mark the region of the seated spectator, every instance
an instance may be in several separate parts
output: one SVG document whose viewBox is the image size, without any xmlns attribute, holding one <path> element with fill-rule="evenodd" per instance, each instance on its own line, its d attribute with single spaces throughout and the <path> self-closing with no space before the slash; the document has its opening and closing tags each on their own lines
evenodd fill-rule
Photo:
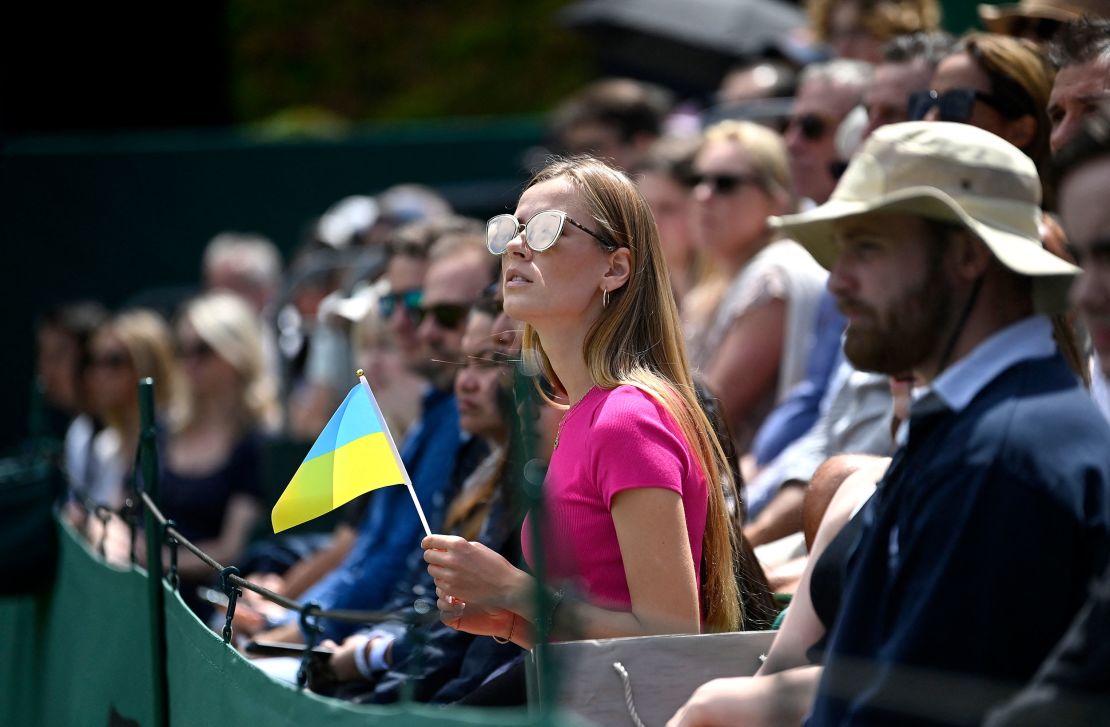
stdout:
<svg viewBox="0 0 1110 727">
<path fill-rule="evenodd" d="M 716 268 L 719 277 L 693 290 L 684 303 L 692 366 L 704 375 L 706 384 L 719 397 L 739 453 L 746 453 L 756 429 L 773 406 L 803 376 L 805 347 L 825 274 L 795 242 L 778 238 L 767 225 L 767 217 L 794 209 L 785 148 L 777 133 L 750 122 L 724 121 L 706 131 L 694 162 L 694 216 L 699 243 Z"/>
<path fill-rule="evenodd" d="M 1057 69 L 1046 111 L 1052 127 L 1050 142 L 1053 152 L 1059 151 L 1080 128 L 1084 119 L 1096 110 L 1100 104 L 1110 98 L 1110 12 L 1065 26 L 1050 46 L 1049 57 Z"/>
<path fill-rule="evenodd" d="M 84 301 L 55 306 L 38 319 L 36 326 L 37 351 L 36 377 L 48 407 L 53 411 L 51 426 L 59 435 L 64 433 L 64 465 L 71 493 L 93 504 L 109 498 L 98 489 L 107 484 L 96 471 L 97 462 L 93 454 L 92 441 L 103 425 L 95 415 L 90 386 L 91 343 L 94 333 L 107 320 L 108 313 L 99 303 Z M 66 507 L 68 518 L 79 527 L 84 521 L 85 510 L 75 502 Z"/>
<path fill-rule="evenodd" d="M 838 128 L 852 110 L 862 102 L 863 93 L 871 80 L 872 66 L 867 63 L 850 60 L 837 60 L 826 63 L 812 64 L 802 71 L 791 117 L 783 134 L 788 154 L 793 193 L 801 208 L 812 203 L 820 204 L 826 200 L 835 186 L 834 165 L 841 159 L 835 140 Z"/>
<path fill-rule="evenodd" d="M 224 232 L 215 236 L 207 245 L 203 256 L 202 273 L 205 290 L 228 290 L 241 296 L 252 306 L 258 315 L 268 313 L 280 290 L 282 262 L 280 252 L 272 242 L 261 235 L 232 232 Z"/>
<path fill-rule="evenodd" d="M 914 93 L 929 90 L 937 64 L 948 55 L 954 41 L 948 33 L 938 32 L 922 32 L 896 36 L 883 47 L 881 60 L 875 68 L 873 76 L 862 100 L 868 115 L 868 123 L 864 133 L 864 138 L 880 126 L 909 120 L 910 100 Z"/>
<path fill-rule="evenodd" d="M 328 662 L 341 684 L 336 694 L 364 702 L 392 702 L 398 698 L 401 685 L 416 678 L 415 697 L 418 701 L 449 701 L 447 695 L 457 698 L 476 688 L 488 673 L 521 652 L 515 645 L 498 645 L 439 623 L 407 626 L 403 617 L 417 615 L 413 601 L 436 588 L 421 559 L 414 559 L 408 577 L 398 582 L 397 593 L 386 609 L 397 612 L 399 620 L 349 636 Z M 454 380 L 462 430 L 491 444 L 490 454 L 468 478 L 449 507 L 443 529 L 464 538 L 476 540 L 514 562 L 519 560 L 519 509 L 514 501 L 515 472 L 509 465 L 507 454 L 510 421 L 515 418 L 515 406 L 509 390 L 512 381 L 509 361 L 519 355 L 519 350 L 502 350 L 493 337 L 496 310 L 489 306 L 490 299 L 477 305 L 469 315 L 462 347 L 468 361 Z M 465 662 L 479 657 L 482 669 L 466 668 Z M 551 451 L 540 451 L 532 455 L 547 459 Z M 419 668 L 417 675 L 407 673 Z"/>
<path fill-rule="evenodd" d="M 460 435 L 453 380 L 463 359 L 460 348 L 466 313 L 492 281 L 491 261 L 478 235 L 450 233 L 433 238 L 431 249 L 419 245 L 396 247 L 386 270 L 393 295 L 391 325 L 407 363 L 431 382 L 423 397 L 421 416 L 398 449 L 432 527 L 442 522 L 445 507 L 463 481 L 487 453 L 483 440 Z M 342 563 L 306 590 L 302 600 L 318 602 L 325 609 L 378 609 L 385 605 L 399 579 L 404 579 L 407 557 L 419 547 L 422 528 L 409 494 L 404 488 L 385 488 L 373 491 L 358 526 L 357 535 Z M 258 637 L 270 640 L 300 641 L 304 637 L 291 615 L 284 623 Z M 325 636 L 336 641 L 354 632 L 354 625 L 325 621 Z M 420 295 L 405 295 L 420 290 Z"/>
<path fill-rule="evenodd" d="M 1049 145 L 1050 128 L 1046 113 L 1053 81 L 1053 71 L 1036 46 L 1030 42 L 993 34 L 971 33 L 960 39 L 951 53 L 937 64 L 929 92 L 915 95 L 912 119 L 937 120 L 970 124 L 994 133 L 1025 152 L 1036 163 L 1044 183 L 1050 158 Z"/>
<path fill-rule="evenodd" d="M 487 247 L 502 258 L 506 313 L 525 322 L 524 354 L 571 403 L 558 431 L 545 486 L 548 516 L 543 522 L 547 584 L 537 584 L 533 577 L 488 548 L 456 536 L 434 535 L 424 539 L 425 559 L 437 586 L 438 605 L 444 623 L 460 630 L 510 640 L 525 648 L 535 643 L 538 625 L 555 639 L 598 638 L 738 628 L 743 622 L 733 567 L 735 547 L 721 477 L 728 466 L 693 393 L 678 328 L 678 320 L 649 208 L 627 177 L 594 159 L 557 160 L 536 175 L 519 200 L 515 214 L 492 219 L 487 229 Z M 536 587 L 554 587 L 551 612 L 537 613 L 533 606 Z M 535 523 L 528 519 L 522 537 L 526 562 L 535 562 L 529 539 Z"/>
<path fill-rule="evenodd" d="M 1069 248 L 1082 270 L 1073 288 L 1072 297 L 1085 327 L 1093 350 L 1090 357 L 1091 393 L 1102 412 L 1110 421 L 1110 257 L 1106 235 L 1109 206 L 1105 204 L 1106 178 L 1110 169 L 1110 107 L 1104 106 L 1103 110 L 1088 117 L 1082 129 L 1059 153 L 1057 163 L 1061 181 L 1060 207 L 1062 222 L 1067 229 Z"/>
<path fill-rule="evenodd" d="M 281 420 L 274 383 L 265 370 L 259 322 L 252 308 L 239 296 L 226 292 L 206 294 L 187 303 L 176 321 L 177 350 L 185 387 L 181 410 L 166 440 L 161 479 L 161 508 L 166 517 L 174 520 L 180 533 L 220 563 L 237 563 L 262 507 L 262 437 L 277 430 Z M 194 586 L 212 581 L 212 568 L 189 553 L 181 552 L 178 566 L 184 600 L 196 609 L 199 605 Z"/>
<path fill-rule="evenodd" d="M 560 151 L 572 154 L 591 154 L 625 170 L 633 169 L 661 133 L 663 122 L 673 104 L 671 94 L 663 88 L 647 83 L 630 79 L 614 78 L 597 81 L 589 85 L 561 103 L 552 114 L 551 133 Z"/>
<path fill-rule="evenodd" d="M 657 141 L 631 171 L 638 187 L 650 206 L 658 228 L 663 252 L 676 300 L 681 301 L 689 290 L 705 279 L 708 273 L 708 262 L 705 255 L 699 251 L 693 238 L 692 221 L 692 201 L 689 186 L 693 159 L 698 144 L 697 140 L 672 137 L 663 137 Z"/>
<path fill-rule="evenodd" d="M 862 532 L 849 557 L 840 606 L 826 643 L 824 666 L 809 724 L 979 722 L 1006 684 L 1028 680 L 1082 605 L 1089 580 L 1104 567 L 1110 536 L 1110 462 L 1105 455 L 1110 430 L 1056 349 L 1047 315 L 1065 310 L 1074 267 L 1043 249 L 1039 235 L 1039 177 L 1035 165 L 1013 145 L 968 124 L 898 123 L 875 131 L 854 159 L 828 203 L 808 213 L 785 218 L 779 223 L 831 268 L 830 285 L 849 321 L 843 350 L 856 367 L 892 374 L 910 371 L 929 389 L 912 404 L 910 421 L 899 433 L 900 446 L 874 497 L 862 508 Z M 1025 595 L 1029 573 L 1052 573 L 1053 608 Z M 945 684 L 959 684 L 958 698 L 937 701 L 932 696 Z M 1037 532 L 1036 547 L 1015 551 L 1011 545 Z M 875 174 L 888 181 L 876 187 Z"/>
<path fill-rule="evenodd" d="M 1073 286 L 1072 295 L 1090 332 L 1094 348 L 1092 394 L 1103 413 L 1110 421 L 1110 400 L 1107 396 L 1107 381 L 1110 377 L 1110 250 L 1105 237 L 1110 210 L 1104 193 L 1110 180 L 1110 108 L 1091 113 L 1057 155 L 1060 189 L 1059 197 L 1062 220 L 1068 231 L 1071 246 L 1083 270 Z M 989 727 L 1015 727 L 1050 723 L 1071 724 L 1097 724 L 1110 710 L 1106 687 L 1110 676 L 1110 567 L 1092 587 L 1089 599 L 1060 643 L 1038 671 L 1032 682 L 1009 702 L 997 709 L 988 721 Z"/>
<path fill-rule="evenodd" d="M 135 309 L 113 315 L 94 335 L 90 346 L 89 375 L 90 398 L 94 414 L 105 426 L 92 439 L 84 493 L 97 503 L 116 511 L 123 504 L 139 441 L 140 423 L 138 384 L 140 379 L 150 377 L 154 382 L 155 414 L 163 428 L 175 410 L 180 396 L 180 381 L 173 354 L 173 346 L 169 327 L 159 315 L 149 310 Z M 129 562 L 130 543 L 122 528 L 122 521 L 114 520 L 109 535 L 107 555 L 118 562 Z M 90 541 L 96 542 L 103 534 L 97 521 L 90 519 L 88 523 Z"/>
<path fill-rule="evenodd" d="M 920 32 L 930 32 L 938 30 L 941 12 L 938 0 L 808 0 L 807 6 L 811 27 L 817 39 L 829 46 L 835 58 L 856 60 L 872 63 L 880 63 L 882 46 L 896 35 Z"/>
</svg>

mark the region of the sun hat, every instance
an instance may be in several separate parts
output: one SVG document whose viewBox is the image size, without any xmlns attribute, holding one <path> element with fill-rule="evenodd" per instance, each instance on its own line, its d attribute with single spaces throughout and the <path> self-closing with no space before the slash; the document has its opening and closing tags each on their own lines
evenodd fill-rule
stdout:
<svg viewBox="0 0 1110 727">
<path fill-rule="evenodd" d="M 1070 284 L 1079 269 L 1043 248 L 1039 235 L 1041 187 L 1036 167 L 1024 153 L 994 134 L 967 124 L 920 121 L 886 125 L 873 132 L 852 160 L 827 203 L 803 213 L 770 219 L 770 224 L 801 243 L 824 268 L 831 269 L 837 254 L 833 236 L 833 222 L 865 213 L 902 213 L 957 224 L 971 231 L 986 244 L 996 258 L 1014 273 L 1033 278 L 1034 305 L 1040 313 L 1056 313 L 1067 309 Z"/>
<path fill-rule="evenodd" d="M 1105 0 L 1023 0 L 1019 3 L 1006 5 L 978 4 L 978 15 L 988 31 L 1008 35 L 1012 22 L 1017 18 L 1042 18 L 1067 23 L 1076 21 L 1085 15 L 1098 18 L 1110 17 L 1110 3 Z"/>
</svg>

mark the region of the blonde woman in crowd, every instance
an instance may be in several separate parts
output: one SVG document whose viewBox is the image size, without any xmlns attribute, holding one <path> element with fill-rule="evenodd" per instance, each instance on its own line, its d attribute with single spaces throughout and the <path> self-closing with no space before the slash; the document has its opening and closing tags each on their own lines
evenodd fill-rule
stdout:
<svg viewBox="0 0 1110 727">
<path fill-rule="evenodd" d="M 88 379 L 93 410 L 105 427 L 92 438 L 89 471 L 96 473 L 95 481 L 84 483 L 83 488 L 96 502 L 115 510 L 123 504 L 126 491 L 126 479 L 131 474 L 139 442 L 140 426 L 138 381 L 146 377 L 153 378 L 156 414 L 163 423 L 172 415 L 179 392 L 179 378 L 174 359 L 171 334 L 165 321 L 154 311 L 138 309 L 115 314 L 96 332 L 91 341 Z M 109 558 L 120 562 L 128 560 L 129 543 L 121 521 L 115 520 L 110 528 L 105 550 Z M 103 534 L 99 520 L 88 518 L 88 532 L 91 542 L 97 542 Z"/>
<path fill-rule="evenodd" d="M 777 237 L 766 224 L 769 216 L 787 213 L 795 208 L 786 150 L 781 136 L 767 128 L 747 121 L 723 121 L 706 131 L 694 161 L 692 178 L 696 237 L 713 265 L 715 278 L 694 289 L 683 303 L 692 364 L 719 398 L 740 454 L 746 453 L 756 430 L 776 401 L 804 376 L 807 342 L 819 296 L 827 276 L 806 251 L 795 242 Z"/>
<path fill-rule="evenodd" d="M 174 519 L 181 533 L 221 563 L 235 563 L 261 510 L 261 443 L 263 433 L 275 430 L 281 420 L 274 385 L 265 372 L 259 324 L 253 310 L 242 298 L 230 293 L 209 293 L 186 303 L 176 323 L 176 344 L 187 390 L 179 414 L 166 441 L 161 487 L 162 510 L 167 517 Z M 186 582 L 210 581 L 211 571 L 208 566 L 182 552 L 178 570 Z M 181 589 L 188 603 L 194 597 L 190 588 Z"/>
</svg>

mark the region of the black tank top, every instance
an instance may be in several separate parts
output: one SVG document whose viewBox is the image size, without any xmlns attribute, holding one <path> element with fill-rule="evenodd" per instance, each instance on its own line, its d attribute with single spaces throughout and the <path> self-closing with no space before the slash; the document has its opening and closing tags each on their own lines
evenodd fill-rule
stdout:
<svg viewBox="0 0 1110 727">
<path fill-rule="evenodd" d="M 838 534 L 829 543 L 816 562 L 810 576 L 810 597 L 815 614 L 826 629 L 826 634 L 806 652 L 811 663 L 821 663 L 828 634 L 838 615 L 847 574 L 848 560 L 862 530 L 863 519 L 858 513 L 846 523 Z"/>
</svg>

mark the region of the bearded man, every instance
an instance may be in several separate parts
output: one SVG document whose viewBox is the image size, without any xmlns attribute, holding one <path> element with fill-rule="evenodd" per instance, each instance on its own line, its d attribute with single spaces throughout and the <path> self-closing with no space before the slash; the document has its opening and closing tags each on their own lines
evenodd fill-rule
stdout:
<svg viewBox="0 0 1110 727">
<path fill-rule="evenodd" d="M 1031 677 L 1083 603 L 1090 579 L 1102 569 L 1110 539 L 1110 430 L 1055 346 L 1048 315 L 1064 311 L 1075 267 L 1044 250 L 1038 235 L 1041 192 L 1036 168 L 1026 156 L 999 137 L 969 125 L 917 121 L 881 127 L 865 142 L 826 204 L 776 222 L 830 270 L 829 286 L 847 320 L 844 353 L 856 368 L 892 375 L 911 374 L 924 385 L 898 435 L 899 447 L 875 494 L 861 510 L 862 532 L 848 550 L 836 617 L 822 643 L 825 667 L 807 725 L 980 724 L 987 709 Z"/>
</svg>

